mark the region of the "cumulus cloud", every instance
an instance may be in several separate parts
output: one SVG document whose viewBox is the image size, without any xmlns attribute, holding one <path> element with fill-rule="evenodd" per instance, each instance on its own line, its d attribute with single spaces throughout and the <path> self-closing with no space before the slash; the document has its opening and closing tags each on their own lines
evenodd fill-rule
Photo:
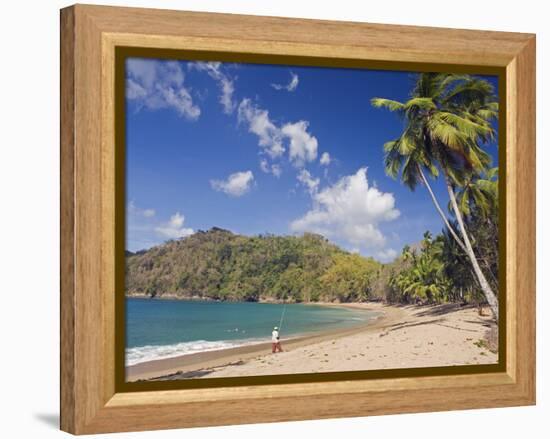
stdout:
<svg viewBox="0 0 550 439">
<path fill-rule="evenodd" d="M 327 152 L 323 152 L 320 158 L 320 164 L 324 166 L 326 166 L 330 165 L 331 161 L 331 158 L 329 153 Z"/>
<path fill-rule="evenodd" d="M 291 230 L 295 232 L 303 232 L 307 231 L 321 234 L 329 238 L 342 240 L 351 247 L 364 249 L 375 248 L 381 248 L 386 244 L 386 239 L 379 227 L 380 223 L 396 219 L 401 214 L 395 207 L 395 199 L 391 193 L 383 193 L 375 187 L 369 186 L 366 168 L 360 168 L 355 174 L 343 177 L 334 185 L 312 194 L 313 202 L 313 208 L 304 215 L 291 223 Z"/>
<path fill-rule="evenodd" d="M 184 84 L 185 76 L 178 62 L 174 61 L 161 61 L 137 58 L 131 58 L 126 61 L 126 98 L 140 106 L 150 110 L 167 109 L 173 109 L 181 116 L 189 120 L 196 120 L 201 114 L 200 108 L 194 104 L 190 93 Z"/>
<path fill-rule="evenodd" d="M 238 119 L 240 123 L 244 122 L 248 124 L 248 131 L 258 136 L 259 141 L 259 145 L 266 154 L 272 159 L 279 158 L 284 154 L 286 150 L 284 142 L 288 142 L 289 156 L 290 162 L 295 166 L 301 168 L 308 162 L 314 161 L 317 157 L 318 142 L 315 136 L 311 135 L 308 131 L 309 123 L 306 121 L 285 124 L 281 127 L 272 121 L 267 110 L 259 108 L 255 105 L 248 98 L 242 100 L 238 108 Z"/>
<path fill-rule="evenodd" d="M 249 191 L 254 178 L 252 171 L 248 170 L 243 172 L 237 172 L 232 174 L 225 180 L 211 180 L 210 183 L 212 188 L 217 191 L 223 192 L 231 196 L 239 197 L 245 194 Z"/>
<path fill-rule="evenodd" d="M 304 185 L 308 190 L 309 193 L 313 195 L 317 192 L 320 182 L 320 178 L 314 179 L 308 170 L 302 169 L 297 176 L 298 181 Z"/>
<path fill-rule="evenodd" d="M 185 237 L 190 235 L 194 233 L 193 229 L 184 227 L 185 217 L 177 211 L 173 216 L 170 217 L 170 221 L 154 229 L 160 235 L 166 238 L 175 239 Z"/>
<path fill-rule="evenodd" d="M 285 90 L 291 92 L 293 92 L 297 87 L 299 83 L 299 79 L 298 75 L 292 72 L 290 72 L 291 77 L 290 81 L 287 85 L 275 84 L 276 83 L 271 84 L 272 87 L 277 90 Z"/>
<path fill-rule="evenodd" d="M 294 123 L 289 123 L 283 126 L 281 130 L 284 135 L 288 138 L 290 143 L 289 150 L 289 160 L 297 167 L 303 167 L 306 162 L 314 161 L 317 157 L 318 142 L 316 138 L 308 133 L 307 131 L 309 123 L 306 121 L 301 121 Z"/>
<path fill-rule="evenodd" d="M 236 104 L 233 99 L 233 95 L 235 90 L 234 81 L 226 74 L 221 69 L 221 62 L 194 62 L 187 64 L 189 68 L 205 72 L 218 83 L 221 92 L 219 100 L 223 108 L 224 113 L 231 114 L 235 110 Z"/>
<path fill-rule="evenodd" d="M 280 129 L 271 121 L 268 111 L 257 107 L 248 99 L 243 99 L 239 105 L 238 110 L 238 118 L 239 122 L 244 122 L 248 123 L 248 131 L 259 137 L 259 145 L 266 154 L 273 158 L 279 157 L 283 155 L 285 151 L 282 142 L 282 135 Z"/>
</svg>

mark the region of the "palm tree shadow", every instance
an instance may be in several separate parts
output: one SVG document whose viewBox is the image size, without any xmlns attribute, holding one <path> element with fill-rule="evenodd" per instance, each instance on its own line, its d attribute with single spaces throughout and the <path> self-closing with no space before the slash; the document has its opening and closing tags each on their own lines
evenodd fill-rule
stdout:
<svg viewBox="0 0 550 439">
<path fill-rule="evenodd" d="M 415 323 L 407 322 L 399 323 L 391 326 L 390 332 L 391 331 L 395 331 L 399 329 L 407 328 L 411 328 L 415 326 L 417 326 L 430 325 L 434 323 L 438 323 L 443 321 L 443 319 L 434 319 L 432 320 L 428 320 L 421 322 L 413 322 Z"/>
<path fill-rule="evenodd" d="M 436 319 L 423 321 L 419 322 L 413 322 L 407 321 L 391 325 L 386 332 L 381 334 L 380 336 L 383 336 L 388 334 L 389 332 L 402 329 L 431 324 L 436 324 L 443 321 L 445 319 L 439 318 L 441 319 Z"/>
<path fill-rule="evenodd" d="M 48 426 L 57 430 L 60 428 L 60 421 L 59 414 L 57 413 L 35 413 L 34 415 L 35 419 L 39 420 L 40 421 L 44 424 Z"/>
<path fill-rule="evenodd" d="M 494 322 L 490 321 L 476 320 L 478 321 L 472 320 L 465 320 L 464 322 L 466 323 L 477 324 L 487 328 L 492 328 L 495 324 Z"/>
<path fill-rule="evenodd" d="M 450 304 L 446 304 L 431 306 L 422 310 L 419 310 L 415 315 L 419 317 L 430 316 L 439 316 L 444 315 L 452 311 L 463 309 L 472 308 L 472 305 L 468 305 L 464 306 L 460 304 L 452 303 L 448 303 Z"/>
</svg>

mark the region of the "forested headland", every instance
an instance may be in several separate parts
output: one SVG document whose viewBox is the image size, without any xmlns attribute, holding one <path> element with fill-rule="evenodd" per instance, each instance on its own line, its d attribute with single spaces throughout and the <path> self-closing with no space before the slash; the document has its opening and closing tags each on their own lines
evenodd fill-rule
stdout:
<svg viewBox="0 0 550 439">
<path fill-rule="evenodd" d="M 189 297 L 220 300 L 238 300 L 253 301 L 266 300 L 302 302 L 338 300 L 342 302 L 366 300 L 373 296 L 374 278 L 383 265 L 373 259 L 343 251 L 319 235 L 305 234 L 301 237 L 264 235 L 249 237 L 235 234 L 219 228 L 213 228 L 208 231 L 200 231 L 186 238 L 169 242 L 146 251 L 127 255 L 127 294 L 132 295 L 145 295 L 151 297 Z"/>
<path fill-rule="evenodd" d="M 306 233 L 302 236 L 285 236 L 263 235 L 248 237 L 218 228 L 200 231 L 186 238 L 170 241 L 145 251 L 134 253 L 126 252 L 126 295 L 140 297 L 243 301 L 338 302 L 384 301 L 394 303 L 411 303 L 478 302 L 484 300 L 453 241 L 443 234 L 433 237 L 428 232 L 419 244 L 404 247 L 402 254 L 392 262 L 383 264 L 371 258 L 344 251 L 320 235 Z M 496 243 L 491 240 L 481 241 L 489 263 L 496 272 Z"/>
</svg>

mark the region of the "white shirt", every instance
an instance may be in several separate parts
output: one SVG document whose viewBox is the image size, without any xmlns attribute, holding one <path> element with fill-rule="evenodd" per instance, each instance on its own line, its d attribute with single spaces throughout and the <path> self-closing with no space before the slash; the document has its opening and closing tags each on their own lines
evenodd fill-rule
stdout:
<svg viewBox="0 0 550 439">
<path fill-rule="evenodd" d="M 279 336 L 279 332 L 277 330 L 273 330 L 272 335 L 272 341 L 273 343 L 277 343 L 279 340 L 278 341 Z"/>
</svg>

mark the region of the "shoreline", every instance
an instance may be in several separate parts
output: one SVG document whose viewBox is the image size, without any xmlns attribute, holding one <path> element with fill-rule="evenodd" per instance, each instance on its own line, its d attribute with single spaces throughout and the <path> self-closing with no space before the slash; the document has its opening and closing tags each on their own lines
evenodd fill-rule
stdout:
<svg viewBox="0 0 550 439">
<path fill-rule="evenodd" d="M 389 305 L 378 302 L 367 303 L 323 304 L 327 306 L 348 307 L 384 312 L 381 316 L 367 323 L 348 328 L 282 340 L 284 352 L 271 355 L 271 342 L 185 355 L 178 357 L 141 363 L 126 368 L 127 381 L 191 379 L 219 377 L 256 376 L 301 373 L 370 370 L 485 364 L 494 364 L 498 362 L 498 351 L 487 342 L 492 331 L 494 337 L 497 326 L 490 316 L 480 316 L 474 306 L 462 306 L 455 304 L 431 305 Z"/>
<path fill-rule="evenodd" d="M 224 300 L 195 296 L 182 296 L 167 294 L 153 297 L 143 294 L 132 294 L 130 295 L 126 294 L 125 299 L 159 300 L 187 301 L 194 302 L 238 303 L 247 303 L 270 304 L 291 304 L 310 305 L 329 306 L 333 305 L 336 306 L 361 305 L 366 304 L 364 305 L 383 303 L 382 301 L 358 302 L 313 302 L 315 301 L 303 302 L 289 301 L 274 299 L 261 299 L 256 301 L 236 300 Z M 400 305 L 392 304 L 389 306 L 398 306 Z"/>
<path fill-rule="evenodd" d="M 183 355 L 169 358 L 147 361 L 126 367 L 126 378 L 128 382 L 143 380 L 153 380 L 176 374 L 187 376 L 201 375 L 201 371 L 231 364 L 243 362 L 271 352 L 271 341 L 269 341 Z M 386 305 L 376 302 L 347 303 L 343 304 L 337 303 L 321 303 L 317 302 L 310 305 L 353 308 L 371 312 L 381 312 L 381 314 L 366 323 L 358 324 L 351 327 L 301 335 L 296 336 L 282 340 L 284 350 L 293 350 L 316 343 L 333 340 L 360 333 L 375 331 L 397 322 L 406 314 L 401 308 L 393 305 Z"/>
</svg>

